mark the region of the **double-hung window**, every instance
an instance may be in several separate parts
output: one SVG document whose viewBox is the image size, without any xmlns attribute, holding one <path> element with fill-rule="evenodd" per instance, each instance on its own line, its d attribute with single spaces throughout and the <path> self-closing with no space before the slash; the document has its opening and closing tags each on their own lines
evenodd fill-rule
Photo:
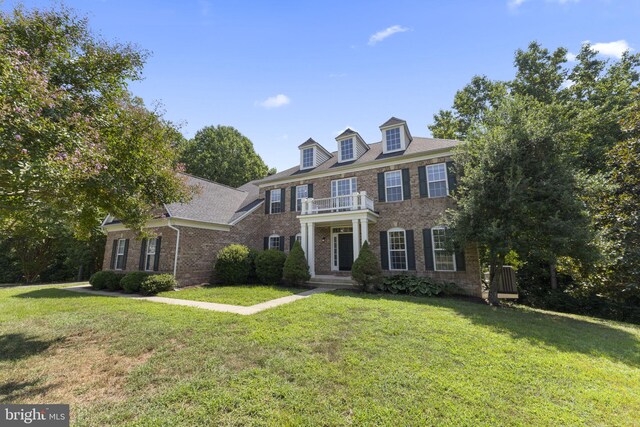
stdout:
<svg viewBox="0 0 640 427">
<path fill-rule="evenodd" d="M 388 202 L 399 201 L 403 200 L 402 175 L 401 171 L 391 171 L 385 173 L 385 188 L 386 196 L 385 200 Z"/>
<path fill-rule="evenodd" d="M 310 168 L 314 166 L 314 148 L 305 148 L 302 152 L 302 168 L 305 169 Z"/>
<path fill-rule="evenodd" d="M 389 265 L 390 270 L 407 270 L 407 254 L 406 235 L 405 230 L 399 229 L 393 229 L 388 231 Z"/>
<path fill-rule="evenodd" d="M 399 128 L 395 128 L 391 129 L 385 130 L 386 148 L 387 152 L 397 151 L 401 149 L 401 145 L 400 130 Z"/>
<path fill-rule="evenodd" d="M 147 242 L 145 260 L 145 267 L 144 265 L 146 271 L 150 271 L 154 270 L 157 242 L 157 238 L 150 238 Z"/>
<path fill-rule="evenodd" d="M 283 212 L 282 211 L 281 189 L 275 189 L 270 191 L 270 212 L 271 214 Z"/>
<path fill-rule="evenodd" d="M 275 249 L 280 250 L 281 246 L 280 245 L 280 239 L 281 237 L 277 235 L 271 235 L 269 238 L 269 243 L 268 248 L 271 249 Z"/>
<path fill-rule="evenodd" d="M 353 138 L 349 138 L 340 142 L 340 162 L 344 162 L 346 161 L 353 160 L 354 156 L 354 149 Z"/>
<path fill-rule="evenodd" d="M 456 269 L 454 253 L 447 249 L 447 242 L 446 229 L 443 227 L 437 227 L 432 229 L 434 265 L 436 271 L 455 271 Z"/>
<path fill-rule="evenodd" d="M 426 171 L 428 187 L 428 198 L 443 197 L 448 196 L 448 188 L 446 167 L 445 163 L 440 163 L 426 166 Z"/>
<path fill-rule="evenodd" d="M 296 189 L 296 208 L 297 212 L 302 210 L 302 199 L 307 198 L 308 198 L 308 185 L 300 185 L 295 187 Z"/>
<path fill-rule="evenodd" d="M 118 242 L 116 250 L 116 254 L 115 267 L 116 270 L 122 270 L 124 266 L 125 248 L 126 243 L 126 239 L 119 239 Z"/>
</svg>

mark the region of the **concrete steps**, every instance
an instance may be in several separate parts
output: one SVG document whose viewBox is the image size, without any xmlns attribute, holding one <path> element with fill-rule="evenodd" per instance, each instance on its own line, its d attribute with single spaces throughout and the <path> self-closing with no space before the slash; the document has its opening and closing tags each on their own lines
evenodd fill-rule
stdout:
<svg viewBox="0 0 640 427">
<path fill-rule="evenodd" d="M 317 275 L 316 275 L 307 283 L 309 286 L 318 287 L 323 287 L 339 289 L 356 289 L 356 283 L 352 280 L 350 276 Z"/>
</svg>

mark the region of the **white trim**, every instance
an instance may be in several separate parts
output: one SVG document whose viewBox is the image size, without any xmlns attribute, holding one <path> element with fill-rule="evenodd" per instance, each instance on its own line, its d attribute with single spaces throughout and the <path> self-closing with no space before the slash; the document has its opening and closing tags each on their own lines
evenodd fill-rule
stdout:
<svg viewBox="0 0 640 427">
<path fill-rule="evenodd" d="M 257 184 L 259 188 L 262 188 L 294 182 L 332 176 L 384 167 L 409 163 L 443 157 L 449 157 L 453 155 L 452 147 L 435 151 L 431 151 L 426 154 L 422 152 L 404 155 L 390 159 L 381 159 L 359 164 L 352 164 L 334 167 L 328 170 L 316 171 L 312 171 L 301 176 L 295 175 L 291 175 L 283 178 L 266 181 Z"/>
<path fill-rule="evenodd" d="M 424 166 L 425 170 L 425 175 L 427 191 L 427 198 L 440 198 L 449 196 L 448 173 L 446 162 L 440 162 L 438 163 L 430 164 Z M 429 177 L 428 168 L 436 166 L 438 165 L 444 165 L 445 177 L 444 182 L 445 180 L 446 195 L 442 196 L 431 196 L 429 188 Z M 432 181 L 435 182 L 440 182 L 438 181 Z"/>
<path fill-rule="evenodd" d="M 406 144 L 404 132 L 401 125 L 392 126 L 382 129 L 381 128 L 382 134 L 383 144 L 382 148 L 384 154 L 393 153 L 405 150 L 406 148 Z M 387 132 L 394 130 L 394 129 L 398 129 L 399 148 L 391 150 L 388 149 Z"/>
<path fill-rule="evenodd" d="M 231 224 L 220 224 L 194 220 L 190 219 L 172 217 L 174 218 L 161 218 L 148 221 L 143 227 L 144 229 L 168 226 L 170 222 L 177 226 L 182 226 L 194 228 L 222 231 L 230 231 Z M 103 226 L 102 229 L 106 232 L 128 231 L 130 228 L 121 223 L 117 224 L 111 224 Z"/>
<path fill-rule="evenodd" d="M 125 263 L 126 249 L 125 251 L 126 245 L 126 240 L 128 239 L 122 238 L 118 238 L 117 241 L 116 247 L 116 251 L 113 268 L 118 271 L 122 271 Z M 122 265 L 119 269 L 118 267 L 118 259 L 121 255 L 122 257 Z M 122 253 L 120 253 L 120 242 L 125 242 L 122 246 Z"/>
<path fill-rule="evenodd" d="M 434 234 L 433 230 L 445 230 L 445 234 L 447 228 L 443 226 L 436 226 L 431 229 L 432 251 L 434 271 L 447 272 L 456 272 L 457 270 L 455 252 L 451 253 L 452 258 L 453 270 L 440 270 L 437 268 L 436 253 Z"/>
<path fill-rule="evenodd" d="M 176 244 L 174 258 L 173 276 L 176 278 L 177 269 L 178 261 L 178 257 L 180 245 L 180 229 L 173 226 L 170 218 L 167 222 L 167 226 L 175 231 L 176 231 Z"/>
<path fill-rule="evenodd" d="M 339 271 L 339 237 L 337 237 L 341 234 L 353 234 L 353 226 L 330 226 L 331 246 L 331 271 Z M 333 230 L 337 228 L 352 228 L 352 231 L 340 231 L 336 232 Z"/>
<path fill-rule="evenodd" d="M 338 163 L 340 163 L 355 160 L 356 158 L 356 144 L 353 137 L 351 135 L 350 137 L 343 139 L 339 140 L 338 143 Z M 351 142 L 351 151 L 352 155 L 351 157 L 346 159 L 342 157 L 342 144 L 347 142 Z"/>
<path fill-rule="evenodd" d="M 294 211 L 297 212 L 301 212 L 302 210 L 302 200 L 309 197 L 308 195 L 309 185 L 310 184 L 301 184 L 295 186 L 295 206 Z M 306 189 L 306 196 L 298 198 L 298 189 L 303 187 L 307 188 Z M 298 203 L 299 199 L 301 201 L 300 205 L 300 209 L 298 209 Z"/>
<path fill-rule="evenodd" d="M 403 174 L 402 170 L 392 170 L 394 171 L 390 171 L 384 172 L 384 176 L 385 196 L 385 202 L 392 202 L 390 203 L 404 201 L 404 195 L 403 178 Z M 400 192 L 401 198 L 398 200 L 390 201 L 388 197 L 387 177 L 388 176 L 386 175 L 392 173 L 399 173 L 400 175 L 400 184 L 401 194 Z M 393 187 L 391 188 L 395 188 L 397 187 Z"/>
<path fill-rule="evenodd" d="M 153 238 L 148 239 L 146 243 L 146 248 L 144 262 L 144 271 L 154 271 L 155 264 L 155 260 L 157 245 L 157 237 L 153 237 Z M 150 249 L 152 245 L 148 244 L 152 241 L 153 241 L 153 253 L 150 253 Z M 148 259 L 150 255 L 153 255 L 153 259 L 149 264 L 149 259 Z"/>
<path fill-rule="evenodd" d="M 401 228 L 396 227 L 391 229 L 387 230 L 387 252 L 389 271 L 408 271 L 408 250 L 407 245 L 406 230 Z M 402 232 L 404 241 L 404 248 L 405 264 L 406 268 L 402 269 L 396 269 L 392 268 L 391 255 L 391 242 L 390 233 L 393 232 Z M 401 252 L 398 250 L 394 250 L 394 252 Z"/>
<path fill-rule="evenodd" d="M 270 191 L 269 204 L 269 214 L 276 214 L 283 213 L 284 211 L 284 203 L 282 199 L 282 189 L 280 188 L 275 188 Z M 275 194 L 276 194 L 280 197 L 280 201 L 276 202 L 280 204 L 280 209 L 278 212 L 274 212 L 273 209 L 274 199 L 273 201 L 274 195 Z M 285 194 L 285 200 L 286 198 L 286 192 Z"/>
<path fill-rule="evenodd" d="M 316 167 L 316 159 L 315 146 L 308 146 L 300 149 L 300 169 L 303 170 L 311 169 L 315 167 Z M 312 150 L 312 165 L 310 166 L 305 167 L 304 164 L 304 152 L 309 149 Z"/>
<path fill-rule="evenodd" d="M 282 236 L 281 236 L 277 234 L 273 234 L 268 237 L 268 245 L 267 249 L 275 249 L 280 250 L 281 246 L 281 244 Z M 274 238 L 278 238 L 278 244 L 276 248 L 272 248 L 271 245 L 271 239 Z"/>
</svg>

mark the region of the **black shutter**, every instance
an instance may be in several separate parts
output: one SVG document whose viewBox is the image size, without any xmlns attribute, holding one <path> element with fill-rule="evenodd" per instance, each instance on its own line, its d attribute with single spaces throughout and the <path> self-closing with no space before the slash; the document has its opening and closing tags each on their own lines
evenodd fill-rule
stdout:
<svg viewBox="0 0 640 427">
<path fill-rule="evenodd" d="M 269 248 L 269 237 L 264 237 L 264 250 L 270 249 Z"/>
<path fill-rule="evenodd" d="M 265 214 L 269 214 L 270 212 L 270 195 L 271 191 L 270 190 L 266 190 L 268 191 L 265 191 Z"/>
<path fill-rule="evenodd" d="M 425 263 L 425 267 L 427 271 L 434 271 L 433 247 L 432 242 L 432 233 L 431 229 L 423 229 L 423 240 Z"/>
<path fill-rule="evenodd" d="M 290 245 L 289 249 L 290 251 L 292 250 L 296 240 L 296 236 L 294 235 L 295 236 L 290 236 Z"/>
<path fill-rule="evenodd" d="M 281 205 L 280 212 L 286 212 L 286 188 L 282 188 L 281 191 Z"/>
<path fill-rule="evenodd" d="M 420 166 L 419 168 L 418 166 L 419 178 L 419 187 L 420 197 L 428 197 L 428 188 L 426 172 L 426 167 L 424 167 Z"/>
<path fill-rule="evenodd" d="M 447 177 L 448 181 L 449 193 L 450 194 L 454 192 L 457 186 L 457 180 L 455 170 L 455 162 L 451 161 L 446 162 Z"/>
<path fill-rule="evenodd" d="M 414 234 L 413 230 L 405 230 L 406 237 L 407 259 L 407 266 L 408 270 L 414 271 L 416 270 L 415 255 L 414 238 Z"/>
<path fill-rule="evenodd" d="M 126 239 L 125 242 L 124 253 L 122 270 L 126 270 L 126 266 L 128 254 L 129 243 L 129 239 Z"/>
<path fill-rule="evenodd" d="M 381 266 L 383 270 L 389 270 L 388 248 L 387 233 L 386 231 L 380 231 L 380 251 L 381 253 L 380 258 L 381 262 Z"/>
<path fill-rule="evenodd" d="M 403 196 L 403 200 L 408 200 L 411 198 L 410 179 L 410 175 L 409 170 L 407 167 L 406 169 L 402 169 L 402 174 Z"/>
<path fill-rule="evenodd" d="M 285 236 L 280 236 L 279 241 L 279 249 L 284 252 L 285 248 Z"/>
<path fill-rule="evenodd" d="M 310 198 L 313 198 L 313 184 L 308 184 L 308 196 L 306 197 Z"/>
<path fill-rule="evenodd" d="M 385 202 L 386 199 L 385 194 L 385 178 L 384 173 L 380 172 L 382 173 L 378 173 L 378 198 L 379 202 Z"/>
<path fill-rule="evenodd" d="M 147 243 L 147 239 L 143 238 L 141 242 L 141 246 L 139 264 L 139 270 L 145 270 L 146 249 Z"/>
<path fill-rule="evenodd" d="M 466 269 L 465 256 L 465 251 L 461 249 L 455 252 L 456 271 L 465 271 Z"/>
<path fill-rule="evenodd" d="M 115 239 L 113 242 L 112 252 L 111 257 L 111 269 L 113 270 L 115 269 L 116 257 L 118 243 L 118 239 Z"/>
<path fill-rule="evenodd" d="M 160 255 L 161 243 L 161 238 L 159 235 L 156 239 L 156 250 L 155 254 L 153 270 L 158 272 L 159 266 Z"/>
<path fill-rule="evenodd" d="M 296 186 L 294 186 L 290 187 L 291 194 L 290 197 L 290 210 L 291 212 L 295 212 L 297 210 L 296 190 Z"/>
</svg>

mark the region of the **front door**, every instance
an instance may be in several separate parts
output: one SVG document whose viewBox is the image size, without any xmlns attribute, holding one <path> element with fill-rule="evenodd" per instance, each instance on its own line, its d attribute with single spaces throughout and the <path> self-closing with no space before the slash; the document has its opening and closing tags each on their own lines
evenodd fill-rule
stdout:
<svg viewBox="0 0 640 427">
<path fill-rule="evenodd" d="M 338 265 L 340 271 L 350 271 L 353 263 L 353 234 L 349 233 L 342 233 L 338 235 Z"/>
</svg>

